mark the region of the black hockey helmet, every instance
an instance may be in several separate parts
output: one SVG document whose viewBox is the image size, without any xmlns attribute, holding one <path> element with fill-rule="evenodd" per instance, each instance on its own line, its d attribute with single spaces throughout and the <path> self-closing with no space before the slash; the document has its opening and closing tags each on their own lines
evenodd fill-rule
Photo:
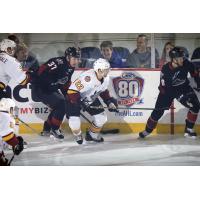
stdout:
<svg viewBox="0 0 200 200">
<path fill-rule="evenodd" d="M 65 57 L 69 56 L 79 58 L 81 57 L 81 53 L 80 48 L 70 47 L 68 47 L 65 51 Z"/>
<path fill-rule="evenodd" d="M 171 51 L 170 49 L 169 56 L 171 59 L 181 57 L 185 57 L 185 53 L 183 49 L 179 47 L 174 47 Z"/>
</svg>

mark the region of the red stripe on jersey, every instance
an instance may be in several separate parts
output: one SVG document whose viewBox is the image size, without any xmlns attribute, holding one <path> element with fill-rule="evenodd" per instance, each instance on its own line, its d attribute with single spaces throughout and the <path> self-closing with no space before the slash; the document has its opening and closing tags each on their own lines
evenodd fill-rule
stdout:
<svg viewBox="0 0 200 200">
<path fill-rule="evenodd" d="M 196 71 L 190 74 L 192 75 L 190 76 L 194 77 L 198 77 L 198 74 L 200 74 Z"/>
<path fill-rule="evenodd" d="M 198 115 L 197 113 L 193 113 L 190 111 L 188 111 L 187 118 L 187 120 L 193 123 L 195 123 L 197 119 Z"/>
<path fill-rule="evenodd" d="M 42 65 L 39 67 L 38 74 L 39 75 L 40 75 L 46 70 L 47 66 L 46 65 Z"/>
</svg>

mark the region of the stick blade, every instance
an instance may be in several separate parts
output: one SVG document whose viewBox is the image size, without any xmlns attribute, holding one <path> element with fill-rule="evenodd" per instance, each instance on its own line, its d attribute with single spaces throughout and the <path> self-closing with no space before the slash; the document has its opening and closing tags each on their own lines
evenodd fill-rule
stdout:
<svg viewBox="0 0 200 200">
<path fill-rule="evenodd" d="M 106 130 L 102 130 L 101 133 L 104 134 L 116 134 L 120 132 L 120 130 L 118 129 L 110 129 Z"/>
</svg>

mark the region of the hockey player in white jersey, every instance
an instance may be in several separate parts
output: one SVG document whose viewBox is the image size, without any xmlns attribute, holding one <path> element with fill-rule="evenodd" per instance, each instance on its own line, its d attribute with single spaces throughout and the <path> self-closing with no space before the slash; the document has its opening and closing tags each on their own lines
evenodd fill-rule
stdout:
<svg viewBox="0 0 200 200">
<path fill-rule="evenodd" d="M 21 64 L 14 58 L 15 48 L 16 50 L 16 45 L 14 41 L 7 39 L 5 39 L 1 41 L 0 46 L 0 99 L 4 97 L 6 98 L 10 97 L 6 91 L 5 90 L 6 86 L 10 83 L 11 79 L 17 86 L 18 84 L 25 85 L 29 80 L 29 75 L 25 73 L 22 69 Z"/>
<path fill-rule="evenodd" d="M 110 96 L 108 89 L 109 82 L 109 78 L 108 74 L 110 70 L 110 66 L 109 62 L 104 59 L 100 58 L 94 62 L 93 69 L 87 71 L 82 73 L 71 85 L 67 93 L 68 100 L 67 105 L 67 115 L 69 118 L 69 127 L 71 128 L 72 132 L 75 136 L 78 144 L 83 144 L 83 138 L 81 130 L 81 126 L 80 113 L 82 109 L 88 113 L 93 116 L 93 120 L 88 132 L 86 132 L 85 141 L 103 142 L 104 141 L 103 137 L 100 135 L 100 131 L 103 126 L 107 121 L 107 116 L 98 97 L 100 97 L 108 107 L 110 112 L 117 112 L 117 100 Z"/>
<path fill-rule="evenodd" d="M 21 136 L 17 136 L 14 132 L 14 128 L 15 124 L 13 116 L 13 112 L 15 105 L 14 101 L 12 99 L 8 98 L 2 98 L 0 101 L 0 144 L 0 166 L 4 166 L 8 165 L 8 160 L 5 156 L 3 150 L 3 144 L 6 143 L 12 146 L 13 151 L 15 155 L 19 155 L 23 150 L 24 148 L 24 142 L 22 137 Z"/>
</svg>

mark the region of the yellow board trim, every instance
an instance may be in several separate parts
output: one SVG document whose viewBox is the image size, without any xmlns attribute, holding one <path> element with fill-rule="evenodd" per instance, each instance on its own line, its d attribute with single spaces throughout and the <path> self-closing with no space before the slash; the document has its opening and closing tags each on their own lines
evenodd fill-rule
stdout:
<svg viewBox="0 0 200 200">
<path fill-rule="evenodd" d="M 108 123 L 103 126 L 102 130 L 113 129 L 119 129 L 120 131 L 120 133 L 137 133 L 145 129 L 145 123 L 136 123 L 138 124 L 130 123 L 131 124 L 123 123 Z M 159 133 L 169 134 L 170 132 L 170 124 L 158 124 L 157 128 L 152 132 L 156 134 Z M 42 123 L 31 123 L 33 124 L 29 124 L 32 128 L 36 129 L 37 133 L 39 133 L 42 131 L 43 125 Z M 34 132 L 29 129 L 29 128 L 22 124 L 20 124 L 20 127 L 19 132 L 23 134 L 25 133 L 29 133 L 31 134 Z M 179 124 L 175 125 L 175 134 L 180 133 L 184 133 L 184 129 L 185 125 L 183 124 Z M 67 123 L 65 121 L 62 125 L 62 130 L 63 128 L 64 132 L 71 133 L 71 131 Z M 81 129 L 84 133 L 90 126 L 90 124 L 88 123 L 82 123 L 81 125 Z M 196 132 L 200 134 L 200 126 L 199 124 L 195 126 Z"/>
<path fill-rule="evenodd" d="M 69 90 L 68 89 L 67 94 L 74 94 L 79 92 L 74 90 L 73 90 Z"/>
<path fill-rule="evenodd" d="M 3 141 L 7 142 L 8 141 L 14 137 L 14 133 L 11 133 L 6 136 L 4 136 L 2 137 Z"/>
</svg>

